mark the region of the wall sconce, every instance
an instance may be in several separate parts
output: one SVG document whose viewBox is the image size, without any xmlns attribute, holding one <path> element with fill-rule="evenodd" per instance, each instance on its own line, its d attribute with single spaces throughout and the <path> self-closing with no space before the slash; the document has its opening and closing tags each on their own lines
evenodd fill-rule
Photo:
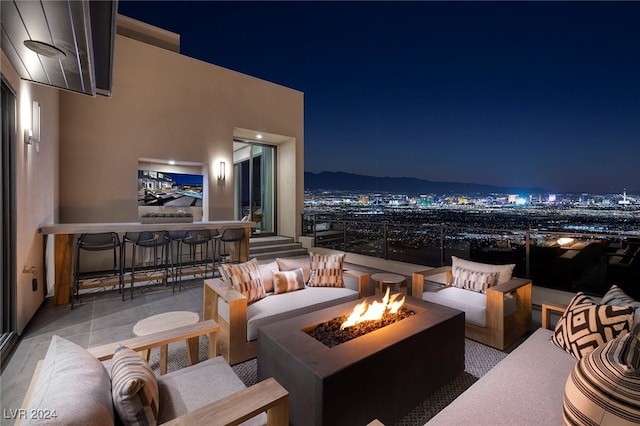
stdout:
<svg viewBox="0 0 640 426">
<path fill-rule="evenodd" d="M 33 142 L 40 142 L 40 105 L 38 101 L 33 101 L 32 106 L 31 125 L 29 129 L 25 129 L 25 143 L 29 145 L 33 144 Z"/>
<path fill-rule="evenodd" d="M 218 180 L 220 181 L 224 181 L 226 177 L 226 165 L 224 161 L 220 161 L 219 165 L 219 169 Z"/>
</svg>

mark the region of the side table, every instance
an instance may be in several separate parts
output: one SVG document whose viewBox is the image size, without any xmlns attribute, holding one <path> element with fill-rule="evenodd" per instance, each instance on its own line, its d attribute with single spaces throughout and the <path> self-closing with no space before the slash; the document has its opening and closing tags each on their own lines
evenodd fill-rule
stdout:
<svg viewBox="0 0 640 426">
<path fill-rule="evenodd" d="M 392 273 L 375 273 L 371 275 L 371 279 L 376 282 L 376 290 L 375 288 L 376 295 L 385 295 L 386 287 L 390 287 L 390 291 L 394 291 L 394 287 L 398 292 L 405 294 L 407 293 L 407 281 L 405 277 L 401 275 Z"/>
<path fill-rule="evenodd" d="M 199 322 L 199 316 L 196 312 L 182 311 L 173 311 L 155 315 L 141 320 L 136 323 L 133 328 L 133 333 L 137 336 L 144 336 L 155 333 L 169 330 L 186 325 L 195 324 Z M 186 344 L 189 364 L 192 365 L 198 362 L 199 358 L 199 336 L 186 339 Z M 167 365 L 168 345 L 160 345 L 160 374 L 163 375 L 167 373 Z M 145 350 L 141 355 L 148 360 L 149 358 L 149 350 Z"/>
</svg>

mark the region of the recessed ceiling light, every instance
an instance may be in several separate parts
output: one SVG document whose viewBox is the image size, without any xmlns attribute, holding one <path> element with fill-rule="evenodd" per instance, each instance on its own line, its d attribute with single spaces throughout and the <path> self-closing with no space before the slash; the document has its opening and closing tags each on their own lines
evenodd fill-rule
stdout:
<svg viewBox="0 0 640 426">
<path fill-rule="evenodd" d="M 262 135 L 261 134 L 257 134 L 257 139 L 262 139 Z"/>
<path fill-rule="evenodd" d="M 66 57 L 66 53 L 60 49 L 50 44 L 39 41 L 33 40 L 25 40 L 23 43 L 26 47 L 36 53 L 50 58 L 59 59 Z"/>
<path fill-rule="evenodd" d="M 174 165 L 177 163 L 173 160 L 170 160 L 169 163 L 169 165 Z"/>
</svg>

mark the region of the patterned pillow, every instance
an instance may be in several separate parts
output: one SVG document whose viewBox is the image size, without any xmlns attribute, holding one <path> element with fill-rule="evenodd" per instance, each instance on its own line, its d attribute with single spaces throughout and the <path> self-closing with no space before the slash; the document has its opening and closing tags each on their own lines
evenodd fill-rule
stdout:
<svg viewBox="0 0 640 426">
<path fill-rule="evenodd" d="M 589 297 L 580 291 L 574 297 L 556 325 L 552 340 L 556 345 L 572 355 L 578 360 L 604 343 L 608 342 L 621 335 L 627 334 L 631 328 L 633 319 L 633 308 L 597 304 Z"/>
<path fill-rule="evenodd" d="M 301 268 L 296 269 L 291 271 L 273 271 L 273 280 L 274 294 L 276 294 L 303 289 L 305 288 L 305 285 L 303 277 L 303 272 Z"/>
<path fill-rule="evenodd" d="M 613 340 L 604 345 L 597 348 L 582 358 L 574 367 L 566 382 L 563 403 L 563 424 L 640 424 L 640 337 L 632 332 Z"/>
<path fill-rule="evenodd" d="M 120 344 L 114 354 L 111 370 L 112 394 L 114 406 L 123 424 L 128 425 L 132 424 L 139 425 L 156 425 L 158 421 L 159 400 L 157 380 L 148 363 L 132 350 Z"/>
<path fill-rule="evenodd" d="M 276 261 L 278 265 L 280 271 L 288 271 L 293 270 L 298 268 L 302 268 L 303 272 L 304 282 L 307 283 L 310 277 L 310 272 L 309 267 L 310 265 L 308 256 L 304 258 L 295 258 L 289 259 L 277 258 Z"/>
<path fill-rule="evenodd" d="M 476 292 L 485 293 L 487 288 L 496 285 L 499 277 L 500 272 L 483 272 L 470 270 L 462 268 L 457 268 L 452 285 L 456 287 L 471 290 Z"/>
<path fill-rule="evenodd" d="M 253 303 L 265 297 L 266 293 L 262 282 L 262 278 L 259 265 L 255 258 L 247 262 L 239 264 L 223 264 L 222 267 L 226 274 L 229 278 L 234 289 L 247 297 L 247 303 Z"/>
<path fill-rule="evenodd" d="M 627 295 L 623 290 L 616 285 L 612 285 L 612 286 L 604 295 L 601 300 L 601 304 L 605 304 L 609 305 L 618 306 L 631 307 L 635 309 L 634 324 L 640 323 L 640 302 Z"/>
<path fill-rule="evenodd" d="M 315 253 L 310 253 L 310 277 L 308 285 L 314 287 L 344 287 L 344 282 L 342 274 L 345 254 L 334 254 L 326 255 Z"/>
<path fill-rule="evenodd" d="M 495 265 L 476 262 L 471 261 L 459 258 L 455 256 L 451 256 L 452 262 L 452 274 L 455 279 L 458 269 L 461 268 L 468 270 L 480 272 L 486 272 L 490 273 L 497 272 L 499 273 L 497 284 L 505 283 L 511 279 L 515 264 Z"/>
</svg>

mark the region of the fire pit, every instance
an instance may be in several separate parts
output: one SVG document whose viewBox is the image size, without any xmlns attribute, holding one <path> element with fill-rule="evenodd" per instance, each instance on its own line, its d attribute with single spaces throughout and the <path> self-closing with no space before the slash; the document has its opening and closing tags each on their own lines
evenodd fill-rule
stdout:
<svg viewBox="0 0 640 426">
<path fill-rule="evenodd" d="M 386 424 L 392 424 L 436 390 L 464 371 L 464 314 L 460 311 L 407 296 L 404 308 L 415 313 L 403 319 L 333 347 L 328 347 L 307 333 L 327 321 L 350 314 L 358 301 L 350 302 L 265 326 L 259 329 L 258 346 L 258 381 L 273 376 L 290 392 L 290 420 L 293 425 L 347 425 L 366 424 L 376 417 Z M 380 298 L 371 297 L 364 300 L 371 304 Z"/>
</svg>

